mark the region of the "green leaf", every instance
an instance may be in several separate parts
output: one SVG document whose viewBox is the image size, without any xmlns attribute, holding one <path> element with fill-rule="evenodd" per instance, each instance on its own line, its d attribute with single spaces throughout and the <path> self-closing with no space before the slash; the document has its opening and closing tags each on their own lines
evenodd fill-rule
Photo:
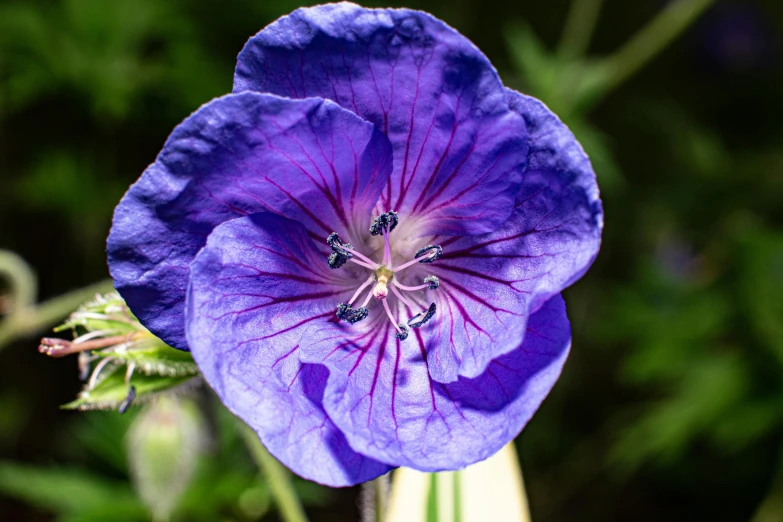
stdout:
<svg viewBox="0 0 783 522">
<path fill-rule="evenodd" d="M 530 26 L 518 23 L 510 26 L 505 32 L 506 41 L 514 65 L 526 87 L 526 92 L 540 99 L 563 119 L 570 119 L 574 116 L 581 116 L 599 99 L 604 95 L 608 86 L 607 70 L 604 63 L 590 60 L 566 58 L 550 51 L 539 39 Z"/>
<path fill-rule="evenodd" d="M 783 298 L 783 234 L 763 228 L 759 225 L 750 224 L 736 234 L 740 236 L 738 251 L 742 260 L 739 282 L 743 302 L 747 304 L 746 314 L 754 332 L 762 342 L 778 359 L 783 367 Z"/>
<path fill-rule="evenodd" d="M 76 400 L 62 406 L 65 409 L 89 410 L 94 409 L 116 409 L 128 394 L 128 386 L 126 386 L 124 373 L 115 368 L 111 373 L 97 383 L 92 390 L 84 389 Z M 147 375 L 140 373 L 134 375 L 131 379 L 130 384 L 136 387 L 136 401 L 140 402 L 154 394 L 174 388 L 194 379 L 193 375 L 175 376 Z"/>
<path fill-rule="evenodd" d="M 255 469 L 234 469 L 227 463 L 219 460 L 223 455 L 212 458 L 202 458 L 195 477 L 177 507 L 176 514 L 180 516 L 178 520 L 211 522 L 218 519 L 219 514 L 226 511 L 227 506 L 234 506 L 239 505 L 239 510 L 244 510 L 240 500 L 245 491 L 257 487 L 259 483 Z"/>
<path fill-rule="evenodd" d="M 652 461 L 659 465 L 673 462 L 684 452 L 697 436 L 710 434 L 717 423 L 727 416 L 732 417 L 732 413 L 746 400 L 749 378 L 738 356 L 731 355 L 703 357 L 686 378 L 680 382 L 671 396 L 648 408 L 639 420 L 629 425 L 613 449 L 612 456 L 620 473 L 629 473 L 646 461 Z"/>
<path fill-rule="evenodd" d="M 529 93 L 551 104 L 551 100 L 545 100 L 546 96 L 557 90 L 557 84 L 561 74 L 556 63 L 557 59 L 553 54 L 548 51 L 529 25 L 522 23 L 512 24 L 505 32 L 505 35 L 510 54 L 515 67 L 522 77 Z"/>
<path fill-rule="evenodd" d="M 40 508 L 63 514 L 86 514 L 92 511 L 103 510 L 110 506 L 117 514 L 125 511 L 139 513 L 140 505 L 127 484 L 107 479 L 77 468 L 42 468 L 7 462 L 0 462 L 0 492 Z"/>
<path fill-rule="evenodd" d="M 87 415 L 74 417 L 72 425 L 62 439 L 65 454 L 77 458 L 83 455 L 90 455 L 103 464 L 107 464 L 119 473 L 126 474 L 128 470 L 126 448 L 118 442 L 123 440 L 128 429 L 134 418 L 135 411 L 120 416 L 115 412 L 94 411 Z"/>
</svg>

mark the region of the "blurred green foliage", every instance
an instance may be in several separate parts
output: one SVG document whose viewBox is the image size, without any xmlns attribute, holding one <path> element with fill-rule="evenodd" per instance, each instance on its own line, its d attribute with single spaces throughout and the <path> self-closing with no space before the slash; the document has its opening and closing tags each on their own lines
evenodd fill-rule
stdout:
<svg viewBox="0 0 783 522">
<path fill-rule="evenodd" d="M 147 410 L 133 410 L 123 417 L 114 413 L 92 412 L 75 422 L 58 438 L 61 449 L 82 461 L 81 465 L 36 466 L 0 460 L 0 493 L 20 499 L 40 510 L 56 513 L 58 522 L 104 522 L 108 520 L 142 522 L 150 520 L 150 513 L 142 500 L 154 492 L 136 495 L 131 484 L 131 470 L 128 459 L 144 459 L 151 465 L 158 464 L 182 473 L 183 467 L 175 465 L 176 455 L 172 456 L 170 451 L 156 454 L 154 461 L 149 461 L 146 454 L 125 453 L 126 444 L 138 444 L 138 430 L 149 428 L 149 415 Z M 210 396 L 206 404 L 212 424 L 199 452 L 181 456 L 193 460 L 183 463 L 194 467 L 192 479 L 188 480 L 181 476 L 171 476 L 172 480 L 184 480 L 185 492 L 177 499 L 170 521 L 213 522 L 219 520 L 233 520 L 239 522 L 258 520 L 273 511 L 268 482 L 259 475 L 237 430 L 238 421 Z M 327 504 L 331 496 L 328 489 L 297 478 L 293 486 L 305 505 L 316 506 Z M 159 437 L 164 425 L 147 432 Z M 170 432 L 177 434 L 193 430 L 189 429 Z M 177 449 L 188 445 L 179 440 Z M 153 481 L 146 475 L 146 485 Z M 173 411 L 168 406 L 166 416 Z"/>
<path fill-rule="evenodd" d="M 576 0 L 579 11 L 569 17 L 570 0 L 512 3 L 471 0 L 413 0 L 406 6 L 428 10 L 462 31 L 490 56 L 507 84 L 543 99 L 571 127 L 593 160 L 601 184 L 606 211 L 605 245 L 593 270 L 566 294 L 574 333 L 574 350 L 560 382 L 518 441 L 535 521 L 696 520 L 770 522 L 783 519 L 783 130 L 782 68 L 783 4 L 776 0 L 721 0 L 671 46 L 632 77 L 622 75 L 662 28 L 639 32 L 668 4 L 655 0 Z M 0 4 L 0 246 L 19 252 L 37 268 L 44 297 L 105 277 L 104 241 L 112 210 L 124 190 L 153 159 L 172 127 L 203 102 L 230 90 L 235 56 L 247 38 L 276 17 L 300 5 L 294 0 L 235 0 L 229 3 L 186 0 L 3 0 Z M 75 367 L 37 355 L 30 339 L 0 352 L 0 492 L 0 511 L 16 520 L 124 520 L 149 519 L 130 482 L 124 438 L 133 417 L 111 413 L 67 414 L 56 407 L 77 391 Z M 211 444 L 198 459 L 194 478 L 174 512 L 173 520 L 252 520 L 271 515 L 268 486 L 259 477 L 226 411 L 207 406 Z M 300 480 L 297 485 L 314 520 L 349 520 L 356 515 L 351 490 L 324 497 L 324 490 Z M 686 0 L 693 9 L 705 2 Z"/>
</svg>

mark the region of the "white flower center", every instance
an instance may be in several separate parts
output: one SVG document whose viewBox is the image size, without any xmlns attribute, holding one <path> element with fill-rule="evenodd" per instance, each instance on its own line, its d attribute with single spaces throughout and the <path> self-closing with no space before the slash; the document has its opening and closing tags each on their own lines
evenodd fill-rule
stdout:
<svg viewBox="0 0 783 522">
<path fill-rule="evenodd" d="M 380 265 L 354 249 L 352 245 L 343 243 L 335 232 L 330 234 L 326 241 L 333 250 L 328 259 L 329 266 L 334 269 L 339 268 L 347 262 L 352 262 L 373 272 L 356 291 L 348 303 L 340 303 L 337 308 L 337 318 L 352 323 L 364 320 L 369 314 L 368 306 L 373 297 L 382 303 L 386 314 L 396 330 L 396 337 L 401 340 L 407 339 L 410 328 L 418 328 L 430 320 L 435 315 L 436 307 L 434 301 L 425 309 L 416 314 L 405 323 L 396 321 L 387 300 L 390 291 L 405 305 L 412 309 L 417 309 L 415 305 L 403 295 L 407 292 L 415 292 L 427 289 L 434 290 L 439 287 L 439 280 L 434 274 L 424 278 L 424 284 L 413 286 L 402 285 L 394 276 L 417 263 L 428 264 L 438 259 L 442 253 L 442 248 L 438 245 L 428 245 L 418 250 L 412 259 L 397 267 L 393 267 L 392 252 L 389 236 L 399 222 L 398 215 L 392 210 L 377 217 L 369 229 L 372 236 L 382 235 L 384 239 L 383 258 Z M 371 284 L 372 288 L 358 308 L 351 306 Z"/>
</svg>

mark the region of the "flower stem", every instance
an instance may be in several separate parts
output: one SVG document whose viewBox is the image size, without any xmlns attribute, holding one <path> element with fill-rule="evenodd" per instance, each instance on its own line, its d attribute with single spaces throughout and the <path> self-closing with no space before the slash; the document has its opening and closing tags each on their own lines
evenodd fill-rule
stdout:
<svg viewBox="0 0 783 522">
<path fill-rule="evenodd" d="M 652 20 L 618 50 L 604 61 L 607 77 L 604 94 L 621 84 L 666 47 L 705 11 L 715 0 L 675 0 L 666 7 Z"/>
<path fill-rule="evenodd" d="M 244 424 L 239 429 L 251 454 L 259 468 L 267 479 L 281 517 L 286 522 L 308 522 L 301 504 L 296 494 L 288 470 L 267 451 L 254 431 Z"/>
<path fill-rule="evenodd" d="M 360 516 L 361 522 L 384 522 L 388 504 L 390 485 L 390 479 L 388 473 L 370 481 L 363 483 L 361 487 L 359 507 L 360 505 Z"/>
<path fill-rule="evenodd" d="M 112 281 L 108 279 L 83 288 L 72 291 L 39 304 L 35 305 L 37 286 L 35 275 L 27 263 L 14 253 L 0 250 L 0 277 L 8 279 L 11 295 L 8 313 L 0 323 L 0 350 L 18 337 L 35 334 L 53 325 L 71 313 L 96 294 L 110 292 L 113 288 Z"/>
<path fill-rule="evenodd" d="M 567 16 L 564 29 L 559 46 L 559 52 L 562 57 L 572 59 L 584 55 L 588 47 L 595 28 L 599 13 L 603 4 L 603 0 L 573 0 Z"/>
</svg>

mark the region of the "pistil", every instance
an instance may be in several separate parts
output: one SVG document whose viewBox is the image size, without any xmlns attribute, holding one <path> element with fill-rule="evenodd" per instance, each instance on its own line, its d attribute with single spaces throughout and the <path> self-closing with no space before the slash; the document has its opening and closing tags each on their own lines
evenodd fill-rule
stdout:
<svg viewBox="0 0 783 522">
<path fill-rule="evenodd" d="M 364 319 L 369 315 L 368 306 L 372 297 L 377 301 L 381 301 L 385 312 L 396 332 L 395 337 L 400 340 L 405 340 L 409 335 L 410 328 L 419 328 L 429 321 L 436 313 L 436 306 L 434 302 L 427 308 L 417 313 L 405 323 L 396 321 L 388 301 L 389 289 L 401 303 L 410 309 L 416 309 L 416 304 L 404 296 L 402 292 L 413 292 L 427 289 L 434 290 L 439 287 L 439 279 L 433 275 L 425 277 L 423 285 L 411 286 L 402 285 L 395 277 L 396 274 L 417 263 L 428 264 L 434 262 L 442 255 L 441 245 L 428 245 L 417 251 L 413 259 L 397 267 L 392 266 L 393 259 L 391 242 L 388 235 L 399 224 L 399 217 L 393 210 L 377 216 L 369 229 L 372 236 L 383 235 L 384 242 L 383 255 L 380 265 L 354 249 L 353 245 L 344 243 L 335 232 L 330 234 L 326 243 L 333 249 L 328 260 L 329 266 L 334 269 L 339 268 L 349 261 L 372 271 L 372 275 L 365 280 L 355 292 L 348 303 L 340 303 L 337 308 L 337 319 L 353 324 Z M 375 283 L 360 307 L 353 309 L 352 305 L 372 282 Z"/>
<path fill-rule="evenodd" d="M 382 266 L 373 273 L 377 282 L 373 290 L 373 295 L 377 300 L 384 299 L 388 296 L 388 286 L 395 274 L 384 266 Z"/>
</svg>

